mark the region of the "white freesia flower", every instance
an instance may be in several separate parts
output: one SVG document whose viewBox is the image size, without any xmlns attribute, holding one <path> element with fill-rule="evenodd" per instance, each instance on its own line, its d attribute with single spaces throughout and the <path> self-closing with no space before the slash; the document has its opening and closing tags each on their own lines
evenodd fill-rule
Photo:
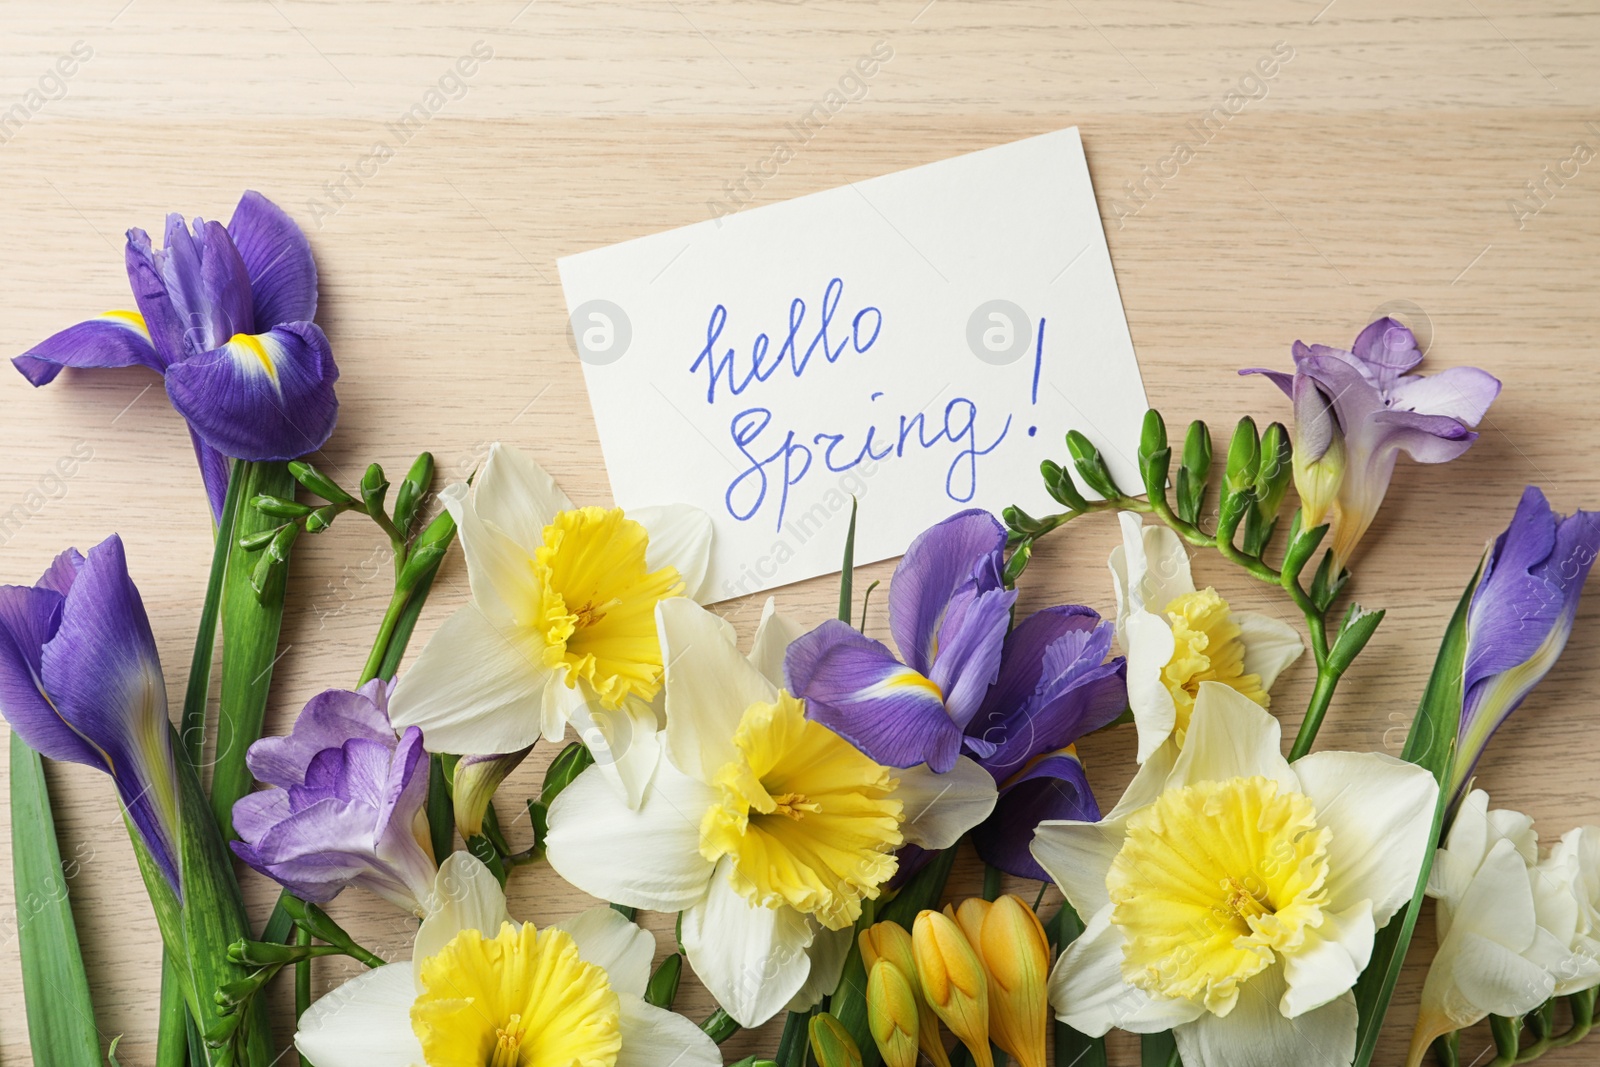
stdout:
<svg viewBox="0 0 1600 1067">
<path fill-rule="evenodd" d="M 470 1062 L 492 1065 L 605 1063 L 620 1067 L 718 1067 L 723 1062 L 715 1043 L 691 1021 L 644 1002 L 656 938 L 608 907 L 595 907 L 569 920 L 540 929 L 510 921 L 503 891 L 482 862 L 460 851 L 441 865 L 431 913 L 418 930 L 412 961 L 389 964 L 360 975 L 315 1002 L 301 1018 L 294 1044 L 316 1067 L 411 1067 L 425 1063 Z"/>
<path fill-rule="evenodd" d="M 664 756 L 637 809 L 628 807 L 589 769 L 562 791 L 548 813 L 547 860 L 564 879 L 594 896 L 626 905 L 682 914 L 681 938 L 690 964 L 718 1001 L 743 1027 L 757 1026 L 791 1003 L 812 1003 L 835 986 L 863 900 L 877 897 L 897 868 L 895 852 L 905 844 L 946 848 L 993 810 L 997 791 L 987 771 L 963 757 L 951 772 L 937 776 L 924 765 L 900 771 L 877 764 L 823 725 L 805 718 L 803 703 L 782 690 L 782 652 L 798 629 L 768 608 L 750 660 L 739 653 L 731 625 L 685 598 L 663 601 L 657 609 L 666 673 L 666 728 L 661 734 Z"/>
<path fill-rule="evenodd" d="M 1462 803 L 1443 847 L 1437 851 L 1427 893 L 1436 898 L 1439 948 L 1427 974 L 1408 1064 L 1416 1067 L 1434 1040 L 1493 1015 L 1517 1017 L 1533 1010 L 1555 995 L 1574 992 L 1600 983 L 1591 919 L 1579 897 L 1580 887 L 1594 884 L 1593 840 L 1586 849 L 1582 830 L 1569 835 L 1545 863 L 1537 863 L 1537 838 L 1530 817 L 1505 809 L 1489 810 L 1487 793 L 1474 789 Z"/>
<path fill-rule="evenodd" d="M 1116 808 L 1098 823 L 1045 822 L 1037 829 L 1032 852 L 1087 922 L 1085 932 L 1064 953 L 1050 976 L 1051 1002 L 1061 1020 L 1095 1037 L 1114 1027 L 1141 1033 L 1173 1030 L 1185 1067 L 1349 1067 L 1355 1049 L 1357 1013 L 1351 988 L 1370 958 L 1375 934 L 1409 901 L 1428 845 L 1438 785 L 1427 771 L 1379 753 L 1321 752 L 1288 764 L 1281 754 L 1278 721 L 1231 687 L 1203 682 L 1183 748 L 1165 747 L 1142 767 Z"/>
<path fill-rule="evenodd" d="M 1138 731 L 1138 762 L 1144 763 L 1171 737 L 1181 746 L 1200 685 L 1211 680 L 1229 686 L 1266 708 L 1270 690 L 1277 678 L 1304 650 L 1295 628 L 1264 614 L 1232 611 L 1215 589 L 1197 590 L 1192 579 L 1188 555 L 1179 536 L 1165 525 L 1142 526 L 1138 513 L 1121 512 L 1123 543 L 1112 551 L 1109 564 L 1114 578 L 1117 602 L 1116 635 L 1127 660 L 1128 698 Z"/>
<path fill-rule="evenodd" d="M 583 735 L 604 771 L 636 803 L 658 760 L 656 699 L 664 670 L 653 617 L 657 602 L 671 596 L 700 594 L 709 559 L 711 527 L 708 515 L 687 505 L 641 509 L 626 515 L 619 509 L 577 508 L 529 455 L 496 442 L 473 488 L 457 482 L 440 494 L 459 526 L 473 600 L 447 620 L 399 681 L 388 706 L 396 728 L 421 727 L 430 751 L 468 755 L 518 752 L 539 740 L 560 741 L 569 722 Z"/>
</svg>

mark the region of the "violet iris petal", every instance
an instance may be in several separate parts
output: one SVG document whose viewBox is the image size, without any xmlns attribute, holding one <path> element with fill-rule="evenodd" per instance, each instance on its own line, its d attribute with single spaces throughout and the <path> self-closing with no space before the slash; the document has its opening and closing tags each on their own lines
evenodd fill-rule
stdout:
<svg viewBox="0 0 1600 1067">
<path fill-rule="evenodd" d="M 1001 795 L 994 812 L 972 832 L 975 845 L 985 861 L 1015 875 L 1031 878 L 1045 877 L 1028 850 L 1037 823 L 1047 819 L 1098 819 L 1099 811 L 1080 764 L 1067 748 L 1080 738 L 1114 721 L 1127 707 L 1125 659 L 1107 660 L 1115 629 L 1087 606 L 1060 606 L 1039 611 L 1019 624 L 1007 637 L 999 676 L 969 730 L 994 744 L 994 752 L 976 759 L 995 779 Z"/>
<path fill-rule="evenodd" d="M 1600 513 L 1579 511 L 1565 518 L 1556 514 L 1538 488 L 1528 486 L 1509 525 L 1491 547 L 1468 611 L 1462 717 L 1458 734 L 1458 752 L 1452 774 L 1452 805 L 1463 796 L 1474 768 L 1491 737 L 1555 663 L 1570 635 L 1584 582 L 1600 548 Z"/>
<path fill-rule="evenodd" d="M 1367 325 L 1349 351 L 1294 342 L 1295 376 L 1257 368 L 1242 370 L 1240 374 L 1265 374 L 1297 403 L 1297 413 L 1308 408 L 1312 384 L 1333 408 L 1347 466 L 1338 485 L 1334 509 L 1332 547 L 1337 565 L 1343 566 L 1375 516 L 1387 490 L 1398 455 L 1403 451 L 1420 463 L 1444 463 L 1462 454 L 1478 436 L 1474 430 L 1501 389 L 1498 379 L 1476 368 L 1454 368 L 1426 377 L 1409 373 L 1423 357 L 1410 330 L 1394 319 L 1384 318 Z M 1331 447 L 1325 423 L 1302 427 L 1297 417 L 1295 449 L 1317 460 Z M 1319 493 L 1302 485 L 1302 497 L 1318 498 Z"/>
<path fill-rule="evenodd" d="M 193 229 L 177 214 L 168 217 L 162 248 L 156 249 L 144 230 L 130 229 L 124 259 L 138 312 L 114 312 L 60 332 L 12 361 L 35 386 L 54 380 L 63 366 L 86 368 L 143 365 L 164 374 L 172 402 L 188 422 L 213 511 L 220 514 L 228 475 L 228 457 L 256 462 L 292 458 L 318 450 L 332 432 L 338 406 L 333 389 L 339 375 L 324 335 L 311 321 L 317 307 L 317 273 L 305 235 L 282 210 L 256 192 L 246 192 L 228 225 L 195 219 Z"/>
<path fill-rule="evenodd" d="M 436 874 L 423 813 L 427 790 L 428 766 L 420 729 L 411 726 L 397 739 L 387 714 L 388 684 L 376 679 L 355 692 L 330 690 L 310 700 L 287 737 L 265 738 L 253 744 L 246 758 L 252 773 L 270 788 L 243 797 L 234 808 L 234 823 L 243 840 L 231 846 L 244 862 L 307 900 L 324 904 L 349 885 L 361 886 L 420 916 Z"/>
<path fill-rule="evenodd" d="M 92 766 L 112 776 L 129 818 L 174 889 L 181 895 L 176 846 L 178 835 L 178 789 L 164 681 L 148 617 L 128 572 L 123 544 L 115 534 L 82 557 L 71 549 L 62 554 L 34 587 L 0 586 L 0 711 L 25 742 L 46 757 Z"/>
<path fill-rule="evenodd" d="M 925 762 L 938 774 L 950 771 L 964 747 L 981 755 L 991 750 L 987 742 L 966 730 L 997 674 L 1015 590 L 1004 589 L 1001 578 L 1005 531 L 993 515 L 968 509 L 919 534 L 895 569 L 889 592 L 889 627 L 904 660 L 897 659 L 884 644 L 864 637 L 844 623 L 834 619 L 791 644 L 784 664 L 789 691 L 807 700 L 808 714 L 848 739 L 878 762 L 903 768 Z"/>
</svg>

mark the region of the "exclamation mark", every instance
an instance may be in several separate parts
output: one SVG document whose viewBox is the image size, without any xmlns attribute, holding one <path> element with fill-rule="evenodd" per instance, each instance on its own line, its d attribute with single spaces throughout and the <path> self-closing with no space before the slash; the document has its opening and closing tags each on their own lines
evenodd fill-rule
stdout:
<svg viewBox="0 0 1600 1067">
<path fill-rule="evenodd" d="M 1042 366 L 1042 351 L 1046 319 L 1041 317 L 1038 326 L 1036 342 L 1036 348 L 1031 387 L 1031 404 L 1037 406 L 1039 383 Z M 1037 425 L 1031 425 L 1028 430 L 1028 434 L 1031 438 L 1037 434 Z"/>
</svg>

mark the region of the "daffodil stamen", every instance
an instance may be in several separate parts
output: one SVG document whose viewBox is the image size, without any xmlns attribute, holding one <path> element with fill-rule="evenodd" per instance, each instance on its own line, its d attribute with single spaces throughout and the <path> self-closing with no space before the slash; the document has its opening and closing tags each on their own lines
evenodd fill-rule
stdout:
<svg viewBox="0 0 1600 1067">
<path fill-rule="evenodd" d="M 552 668 L 563 668 L 566 685 L 575 687 L 579 679 L 589 682 L 605 706 L 616 707 L 629 695 L 652 700 L 661 685 L 662 661 L 654 616 L 655 605 L 664 598 L 681 594 L 685 586 L 672 566 L 649 571 L 646 561 L 648 532 L 617 509 L 586 507 L 561 512 L 543 530 L 543 542 L 532 559 L 536 582 L 533 628 L 543 639 L 545 663 Z"/>
<path fill-rule="evenodd" d="M 706 812 L 700 828 L 701 854 L 711 861 L 732 855 L 732 876 L 736 889 L 750 901 L 771 907 L 787 905 L 813 916 L 829 929 L 843 929 L 859 918 L 863 898 L 875 898 L 896 868 L 894 852 L 902 843 L 902 802 L 889 798 L 897 783 L 889 769 L 871 760 L 828 728 L 806 719 L 802 702 L 783 692 L 776 703 L 751 705 L 743 715 L 733 741 L 740 756 L 714 775 L 723 801 Z"/>
</svg>

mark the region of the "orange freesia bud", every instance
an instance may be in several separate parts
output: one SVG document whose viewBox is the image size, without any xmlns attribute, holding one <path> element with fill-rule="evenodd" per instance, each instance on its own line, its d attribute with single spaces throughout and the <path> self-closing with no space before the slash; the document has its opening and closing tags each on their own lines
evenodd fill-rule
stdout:
<svg viewBox="0 0 1600 1067">
<path fill-rule="evenodd" d="M 939 1018 L 971 1052 L 976 1067 L 994 1067 L 989 1046 L 989 1021 L 987 981 L 981 960 L 957 923 L 947 915 L 926 909 L 919 914 L 914 924 L 912 936 L 918 976 L 924 996 Z"/>
<path fill-rule="evenodd" d="M 988 979 L 990 1022 L 993 1039 L 1020 1067 L 1046 1067 L 1046 1033 L 1048 1021 L 1047 983 L 1049 968 L 1048 940 L 1039 918 L 1027 904 L 1014 895 L 1004 895 L 987 910 L 977 944 Z"/>
<path fill-rule="evenodd" d="M 858 938 L 864 966 L 869 974 L 879 960 L 888 960 L 908 979 L 918 1007 L 918 1021 L 917 1038 L 920 1049 L 935 1067 L 952 1067 L 940 1036 L 939 1018 L 923 995 L 917 972 L 912 935 L 896 922 L 881 922 L 861 931 Z"/>
</svg>

